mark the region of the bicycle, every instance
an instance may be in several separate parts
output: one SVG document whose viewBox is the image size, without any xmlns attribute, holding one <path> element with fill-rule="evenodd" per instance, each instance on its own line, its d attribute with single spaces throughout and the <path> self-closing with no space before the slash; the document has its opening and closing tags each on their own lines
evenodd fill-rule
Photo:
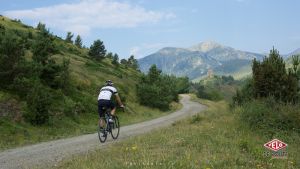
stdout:
<svg viewBox="0 0 300 169">
<path fill-rule="evenodd" d="M 110 133 L 113 139 L 117 139 L 119 135 L 120 129 L 120 125 L 118 117 L 115 115 L 113 116 L 110 114 L 111 110 L 110 108 L 105 108 L 104 106 L 103 110 L 104 108 L 105 115 L 104 120 L 105 118 L 105 124 L 103 128 L 100 127 L 100 124 L 98 124 L 98 136 L 101 143 L 104 143 L 106 141 L 107 137 L 108 134 Z M 112 119 L 113 121 L 114 122 L 109 122 L 109 119 Z M 123 110 L 124 112 L 124 109 Z"/>
</svg>

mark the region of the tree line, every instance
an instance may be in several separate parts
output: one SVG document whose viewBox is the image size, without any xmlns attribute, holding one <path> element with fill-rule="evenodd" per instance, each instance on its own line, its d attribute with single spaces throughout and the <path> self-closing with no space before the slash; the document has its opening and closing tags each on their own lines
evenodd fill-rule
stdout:
<svg viewBox="0 0 300 169">
<path fill-rule="evenodd" d="M 125 66 L 123 67 L 127 68 L 129 67 L 139 71 L 139 69 L 137 59 L 135 59 L 134 55 L 132 55 L 127 59 L 123 59 L 119 60 L 119 56 L 116 52 L 114 55 L 112 52 L 107 52 L 106 48 L 105 47 L 104 42 L 99 39 L 98 39 L 93 42 L 93 43 L 89 48 L 88 55 L 92 58 L 97 61 L 100 61 L 106 58 L 110 59 L 112 64 L 118 67 L 120 64 Z M 77 35 L 74 42 L 73 41 L 74 34 L 71 32 L 67 32 L 67 34 L 65 40 L 68 44 L 69 43 L 76 45 L 79 48 L 84 48 L 82 45 L 82 39 L 80 35 Z"/>
</svg>

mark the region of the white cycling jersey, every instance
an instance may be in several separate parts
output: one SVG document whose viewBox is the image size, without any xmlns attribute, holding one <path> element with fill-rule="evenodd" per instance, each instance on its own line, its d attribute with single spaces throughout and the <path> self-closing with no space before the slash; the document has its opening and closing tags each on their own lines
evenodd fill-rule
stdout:
<svg viewBox="0 0 300 169">
<path fill-rule="evenodd" d="M 117 89 L 115 87 L 111 86 L 105 86 L 103 87 L 102 87 L 98 96 L 98 100 L 111 100 L 111 98 L 113 94 L 117 95 L 118 93 L 117 94 Z"/>
</svg>

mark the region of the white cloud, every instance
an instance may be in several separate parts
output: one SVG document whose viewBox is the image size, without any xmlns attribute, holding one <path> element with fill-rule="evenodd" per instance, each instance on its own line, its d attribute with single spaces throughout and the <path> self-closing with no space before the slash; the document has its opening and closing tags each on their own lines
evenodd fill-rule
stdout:
<svg viewBox="0 0 300 169">
<path fill-rule="evenodd" d="M 145 56 L 155 52 L 160 49 L 164 47 L 172 46 L 172 44 L 170 43 L 144 43 L 138 46 L 135 46 L 131 48 L 130 49 L 129 53 L 131 54 L 129 55 L 133 55 L 137 58 L 145 57 Z"/>
<path fill-rule="evenodd" d="M 92 29 L 103 28 L 122 28 L 135 27 L 142 24 L 149 23 L 156 23 L 162 20 L 172 19 L 176 16 L 172 13 L 168 13 L 159 11 L 155 11 L 147 10 L 143 7 L 126 2 L 118 2 L 111 0 L 81 0 L 80 2 L 68 4 L 62 4 L 51 6 L 39 8 L 30 9 L 26 10 L 16 10 L 8 11 L 4 12 L 4 15 L 14 18 L 23 19 L 28 19 L 36 22 L 40 21 L 47 24 L 47 26 L 59 29 L 59 30 L 70 31 L 81 34 L 85 34 L 89 33 Z"/>
<path fill-rule="evenodd" d="M 139 51 L 140 53 L 140 48 L 136 46 L 131 48 L 129 53 L 131 54 L 129 55 L 139 56 L 140 55 Z"/>
</svg>

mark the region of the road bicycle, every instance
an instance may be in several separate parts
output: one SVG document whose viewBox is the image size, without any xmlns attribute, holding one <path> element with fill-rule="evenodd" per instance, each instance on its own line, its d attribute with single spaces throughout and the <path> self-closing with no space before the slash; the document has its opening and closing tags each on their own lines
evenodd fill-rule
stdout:
<svg viewBox="0 0 300 169">
<path fill-rule="evenodd" d="M 111 135 L 113 139 L 117 139 L 119 135 L 120 129 L 120 125 L 118 117 L 116 115 L 112 116 L 110 112 L 111 112 L 111 109 L 109 108 L 103 107 L 105 114 L 105 115 L 104 119 L 105 123 L 104 127 L 100 127 L 100 124 L 98 124 L 98 136 L 101 143 L 104 143 L 106 140 L 108 135 L 111 134 Z M 114 121 L 112 122 L 110 122 L 110 119 Z M 124 109 L 123 110 L 124 112 Z"/>
</svg>

